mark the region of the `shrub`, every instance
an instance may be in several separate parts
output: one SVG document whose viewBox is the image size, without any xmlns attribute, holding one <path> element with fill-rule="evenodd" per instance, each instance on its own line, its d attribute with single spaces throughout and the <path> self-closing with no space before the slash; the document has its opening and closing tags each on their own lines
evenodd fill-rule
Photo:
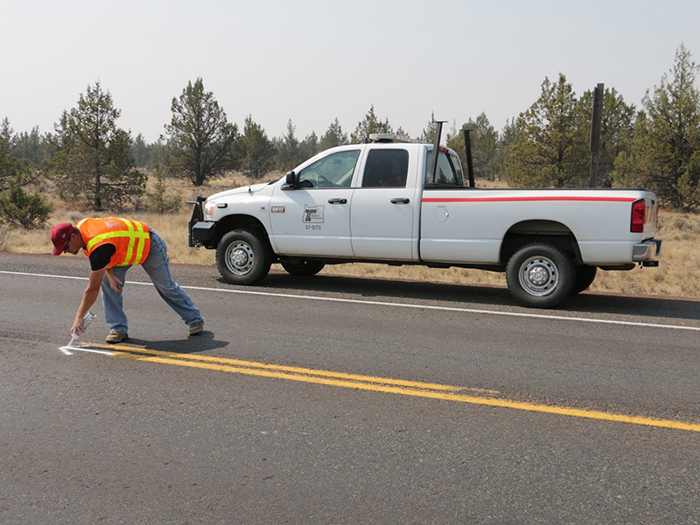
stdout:
<svg viewBox="0 0 700 525">
<path fill-rule="evenodd" d="M 30 229 L 43 227 L 53 210 L 53 206 L 49 203 L 46 203 L 41 195 L 37 192 L 30 194 L 21 187 L 22 177 L 19 175 L 10 180 L 8 189 L 0 192 L 0 221 L 10 225 L 22 227 Z"/>
<path fill-rule="evenodd" d="M 160 168 L 158 168 L 155 175 L 154 192 L 147 192 L 147 196 L 149 201 L 151 211 L 161 214 L 161 215 L 166 214 L 177 213 L 181 206 L 181 198 L 179 195 L 171 196 L 166 195 L 167 186 L 166 185 Z"/>
</svg>

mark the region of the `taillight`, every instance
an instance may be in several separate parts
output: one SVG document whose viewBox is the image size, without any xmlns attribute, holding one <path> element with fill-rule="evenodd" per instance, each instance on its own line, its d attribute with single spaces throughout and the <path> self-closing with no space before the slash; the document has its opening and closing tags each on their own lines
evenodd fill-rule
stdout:
<svg viewBox="0 0 700 525">
<path fill-rule="evenodd" d="M 636 233 L 641 233 L 644 231 L 645 215 L 645 199 L 641 199 L 636 201 L 632 204 L 631 227 L 631 232 Z"/>
</svg>

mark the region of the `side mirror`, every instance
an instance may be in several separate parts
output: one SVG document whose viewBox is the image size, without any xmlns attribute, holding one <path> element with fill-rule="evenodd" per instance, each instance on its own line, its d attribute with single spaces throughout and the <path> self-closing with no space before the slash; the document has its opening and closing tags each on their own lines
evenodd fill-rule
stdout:
<svg viewBox="0 0 700 525">
<path fill-rule="evenodd" d="M 289 171 L 286 175 L 286 183 L 289 187 L 294 188 L 298 188 L 298 178 L 297 174 L 293 171 Z"/>
</svg>

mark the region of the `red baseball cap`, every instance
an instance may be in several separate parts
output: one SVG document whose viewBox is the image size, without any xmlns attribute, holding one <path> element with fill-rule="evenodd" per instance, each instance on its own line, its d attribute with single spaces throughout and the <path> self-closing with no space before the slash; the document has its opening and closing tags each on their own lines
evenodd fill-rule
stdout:
<svg viewBox="0 0 700 525">
<path fill-rule="evenodd" d="M 70 223 L 64 222 L 55 225 L 52 229 L 51 234 L 51 240 L 54 246 L 52 251 L 52 255 L 58 255 L 62 254 L 69 237 L 73 232 L 73 227 Z"/>
</svg>

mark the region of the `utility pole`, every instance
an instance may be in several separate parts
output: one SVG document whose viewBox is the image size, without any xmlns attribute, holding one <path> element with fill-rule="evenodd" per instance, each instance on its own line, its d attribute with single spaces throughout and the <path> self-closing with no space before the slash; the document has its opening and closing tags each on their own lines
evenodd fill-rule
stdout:
<svg viewBox="0 0 700 525">
<path fill-rule="evenodd" d="M 590 148 L 591 152 L 591 170 L 590 174 L 589 187 L 594 188 L 597 186 L 597 182 L 599 166 L 599 162 L 600 140 L 603 104 L 604 90 L 604 83 L 598 83 L 594 91 L 594 96 L 592 116 L 591 127 Z"/>
</svg>

